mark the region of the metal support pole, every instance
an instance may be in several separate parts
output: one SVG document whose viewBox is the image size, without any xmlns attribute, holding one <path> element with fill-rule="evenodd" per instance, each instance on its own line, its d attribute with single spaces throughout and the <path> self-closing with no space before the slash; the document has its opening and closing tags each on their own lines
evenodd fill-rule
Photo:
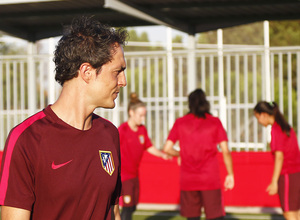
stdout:
<svg viewBox="0 0 300 220">
<path fill-rule="evenodd" d="M 219 106 L 220 106 L 219 113 L 219 117 L 225 129 L 227 128 L 227 117 L 226 113 L 227 113 L 226 109 L 227 109 L 226 103 L 226 99 L 224 95 L 224 74 L 223 55 L 223 33 L 222 29 L 218 29 L 217 31 L 217 35 L 218 55 L 218 86 Z"/>
<path fill-rule="evenodd" d="M 174 98 L 175 94 L 174 93 L 174 66 L 172 50 L 172 29 L 168 27 L 167 28 L 167 64 L 168 84 L 168 107 L 169 115 L 168 113 L 169 119 L 169 124 L 168 122 L 169 129 L 171 129 L 175 121 L 175 116 L 174 105 L 175 107 Z"/>
<path fill-rule="evenodd" d="M 269 30 L 269 23 L 268 21 L 264 21 L 264 48 L 265 74 L 265 92 L 266 96 L 265 97 L 266 101 L 271 101 L 271 83 L 270 64 L 270 49 Z M 271 140 L 271 128 L 269 125 L 266 130 L 267 130 L 267 142 L 270 142 Z"/>
<path fill-rule="evenodd" d="M 55 102 L 56 98 L 55 91 L 56 93 L 55 86 L 55 66 L 53 60 L 53 54 L 55 47 L 54 42 L 54 38 L 50 38 L 48 39 L 49 49 L 49 55 L 50 53 L 49 60 L 49 67 L 48 71 L 49 71 L 48 77 L 49 75 L 48 82 L 48 87 L 49 85 L 48 92 L 48 104 L 52 104 Z"/>
<path fill-rule="evenodd" d="M 265 87 L 266 101 L 271 101 L 271 87 L 270 62 L 270 49 L 269 32 L 269 23 L 268 21 L 264 21 L 264 49 L 265 67 L 265 83 L 266 83 Z"/>
<path fill-rule="evenodd" d="M 27 65 L 28 83 L 28 105 L 29 115 L 35 114 L 37 106 L 36 97 L 36 80 L 34 64 L 34 58 L 33 54 L 34 54 L 35 43 L 29 42 L 28 41 L 27 54 Z"/>
<path fill-rule="evenodd" d="M 195 36 L 193 35 L 189 35 L 188 38 L 188 58 L 187 62 L 188 62 L 187 68 L 188 72 L 187 71 L 188 77 L 188 93 L 189 93 L 196 89 L 197 84 L 196 81 L 196 57 L 195 53 L 196 45 Z"/>
</svg>

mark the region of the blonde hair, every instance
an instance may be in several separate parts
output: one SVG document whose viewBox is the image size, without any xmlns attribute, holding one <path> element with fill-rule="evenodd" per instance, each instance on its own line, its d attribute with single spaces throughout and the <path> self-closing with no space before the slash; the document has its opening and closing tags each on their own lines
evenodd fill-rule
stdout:
<svg viewBox="0 0 300 220">
<path fill-rule="evenodd" d="M 137 108 L 142 107 L 146 107 L 146 104 L 140 100 L 135 92 L 134 92 L 130 94 L 130 100 L 128 106 L 128 115 L 130 110 L 131 110 L 135 111 Z"/>
</svg>

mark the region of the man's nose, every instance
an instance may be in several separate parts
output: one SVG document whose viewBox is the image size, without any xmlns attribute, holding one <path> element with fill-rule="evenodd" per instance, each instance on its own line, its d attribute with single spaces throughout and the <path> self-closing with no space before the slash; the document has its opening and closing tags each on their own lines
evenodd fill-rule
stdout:
<svg viewBox="0 0 300 220">
<path fill-rule="evenodd" d="M 120 73 L 118 81 L 119 86 L 124 87 L 128 84 L 127 83 L 125 73 L 123 70 L 122 73 Z"/>
</svg>

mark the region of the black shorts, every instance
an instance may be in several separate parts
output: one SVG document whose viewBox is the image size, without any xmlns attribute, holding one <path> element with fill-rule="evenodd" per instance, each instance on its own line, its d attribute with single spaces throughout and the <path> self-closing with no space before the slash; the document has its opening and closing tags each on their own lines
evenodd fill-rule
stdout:
<svg viewBox="0 0 300 220">
<path fill-rule="evenodd" d="M 134 178 L 122 182 L 122 189 L 121 193 L 123 202 L 123 207 L 130 207 L 135 206 L 138 204 L 139 196 L 139 180 L 138 178 Z"/>
<path fill-rule="evenodd" d="M 211 219 L 220 217 L 225 216 L 222 193 L 220 189 L 216 190 L 212 190 L 194 191 L 181 191 L 180 196 L 180 204 L 181 206 L 180 211 L 181 215 L 188 218 L 201 216 L 201 208 L 204 207 L 205 215 L 206 215 L 206 219 Z"/>
<path fill-rule="evenodd" d="M 282 210 L 283 210 L 283 212 L 300 210 L 300 172 L 297 173 L 280 175 L 279 181 L 278 184 L 278 193 Z"/>
</svg>

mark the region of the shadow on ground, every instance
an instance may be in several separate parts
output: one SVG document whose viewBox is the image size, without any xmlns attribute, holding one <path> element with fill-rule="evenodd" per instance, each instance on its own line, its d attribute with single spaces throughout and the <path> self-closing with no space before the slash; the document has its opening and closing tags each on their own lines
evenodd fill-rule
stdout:
<svg viewBox="0 0 300 220">
<path fill-rule="evenodd" d="M 178 212 L 164 211 L 160 211 L 162 212 L 158 212 L 153 215 L 146 218 L 145 220 L 172 220 L 170 219 L 174 220 L 174 218 L 179 219 L 185 219 L 181 217 Z"/>
</svg>

